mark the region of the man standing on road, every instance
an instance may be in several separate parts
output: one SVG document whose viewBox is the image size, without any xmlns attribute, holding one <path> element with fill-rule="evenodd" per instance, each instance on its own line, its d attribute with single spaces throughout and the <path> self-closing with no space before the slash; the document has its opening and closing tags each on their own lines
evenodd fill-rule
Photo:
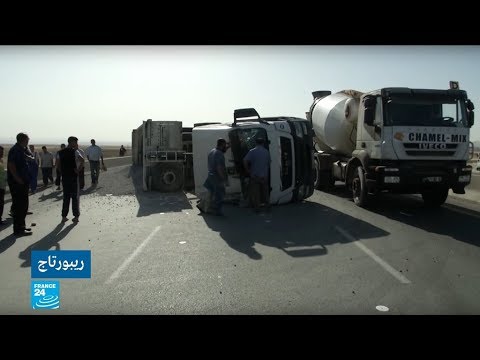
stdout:
<svg viewBox="0 0 480 360">
<path fill-rule="evenodd" d="M 79 176 L 79 186 L 80 190 L 83 190 L 85 186 L 84 166 L 85 152 L 79 146 L 76 150 L 76 155 L 78 172 Z"/>
<path fill-rule="evenodd" d="M 68 220 L 67 216 L 69 211 L 70 204 L 70 200 L 72 200 L 72 212 L 75 217 L 71 220 L 75 223 L 79 221 L 80 212 L 79 205 L 79 187 L 77 163 L 84 160 L 78 158 L 82 156 L 77 152 L 78 144 L 78 138 L 71 136 L 68 139 L 68 147 L 59 152 L 59 169 L 60 167 L 62 177 L 63 193 L 62 222 L 66 222 Z"/>
<path fill-rule="evenodd" d="M 208 203 L 206 208 L 202 208 L 202 205 L 196 207 L 201 211 L 211 212 L 222 217 L 224 215 L 222 210 L 225 193 L 225 187 L 227 180 L 227 176 L 224 153 L 228 150 L 228 145 L 225 139 L 221 138 L 217 140 L 217 146 L 208 153 L 208 176 L 203 186 L 208 189 L 210 194 L 210 200 Z M 213 202 L 213 208 L 209 210 L 209 205 Z"/>
<path fill-rule="evenodd" d="M 94 139 L 91 139 L 91 146 L 87 147 L 85 153 L 89 161 L 91 174 L 91 181 L 93 187 L 97 186 L 100 172 L 100 161 L 101 159 L 102 167 L 106 166 L 104 164 L 103 153 L 101 147 L 97 146 Z"/>
<path fill-rule="evenodd" d="M 244 168 L 250 176 L 249 193 L 250 202 L 257 213 L 260 209 L 260 205 L 264 204 L 266 208 L 269 208 L 269 179 L 270 159 L 270 155 L 268 151 L 264 146 L 264 138 L 256 138 L 256 147 L 250 150 L 244 158 Z"/>
<path fill-rule="evenodd" d="M 52 184 L 54 183 L 52 171 L 53 173 L 53 158 L 54 160 L 53 154 L 47 151 L 47 150 L 46 146 L 42 146 L 42 151 L 39 155 L 41 164 L 43 183 L 45 187 L 48 185 L 48 180 L 50 180 Z"/>
<path fill-rule="evenodd" d="M 55 184 L 57 187 L 56 191 L 57 190 L 60 190 L 61 178 L 61 171 L 59 167 L 60 166 L 57 166 L 59 158 L 59 155 L 60 151 L 64 149 L 65 149 L 65 144 L 61 144 L 61 150 L 60 150 L 56 152 L 55 158 L 55 162 L 56 174 Z"/>
<path fill-rule="evenodd" d="M 30 189 L 32 194 L 36 193 L 38 182 L 39 159 L 38 151 L 37 153 L 35 150 L 34 145 L 29 145 L 28 149 L 32 157 L 33 158 L 28 161 L 29 166 L 30 178 Z"/>
<path fill-rule="evenodd" d="M 19 133 L 16 138 L 17 142 L 10 150 L 8 154 L 8 168 L 7 179 L 12 198 L 13 220 L 13 231 L 14 235 L 19 236 L 32 235 L 31 229 L 26 228 L 25 221 L 28 209 L 29 195 L 29 186 L 30 182 L 27 159 L 26 149 L 28 145 L 29 138 L 27 134 L 23 133 Z"/>
<path fill-rule="evenodd" d="M 5 169 L 3 161 L 4 149 L 1 145 L 0 147 L 0 225 L 2 225 L 6 222 L 2 219 L 3 214 L 4 204 L 4 200 L 6 185 L 6 169 Z"/>
</svg>

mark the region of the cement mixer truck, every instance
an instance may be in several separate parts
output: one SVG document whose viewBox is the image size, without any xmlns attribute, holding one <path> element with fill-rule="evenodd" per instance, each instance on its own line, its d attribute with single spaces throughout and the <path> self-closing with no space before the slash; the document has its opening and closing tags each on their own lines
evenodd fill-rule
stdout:
<svg viewBox="0 0 480 360">
<path fill-rule="evenodd" d="M 466 163 L 473 154 L 473 145 L 469 140 L 470 129 L 474 123 L 474 105 L 467 97 L 467 93 L 451 83 L 450 89 L 442 90 L 391 87 L 364 93 L 353 90 L 345 90 L 333 94 L 329 91 L 316 91 L 312 93 L 314 100 L 306 115 L 314 131 L 314 185 L 316 189 L 328 189 L 338 181 L 344 182 L 355 203 L 362 207 L 366 206 L 370 197 L 381 192 L 388 192 L 408 194 L 421 194 L 426 206 L 439 207 L 446 201 L 450 189 L 457 194 L 465 194 L 464 188 L 470 183 L 472 167 Z"/>
</svg>

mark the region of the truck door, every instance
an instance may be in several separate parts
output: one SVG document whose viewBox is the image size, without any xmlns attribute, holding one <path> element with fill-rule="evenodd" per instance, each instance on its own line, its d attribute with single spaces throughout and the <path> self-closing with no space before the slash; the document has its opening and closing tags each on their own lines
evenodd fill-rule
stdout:
<svg viewBox="0 0 480 360">
<path fill-rule="evenodd" d="M 386 134 L 385 131 L 391 131 L 388 127 L 384 129 L 383 118 L 383 105 L 380 97 L 377 97 L 374 113 L 374 120 L 372 125 L 367 125 L 364 121 L 364 109 L 363 105 L 359 114 L 357 129 L 356 150 L 364 150 L 374 159 L 378 159 L 382 157 L 381 140 L 389 137 L 390 133 Z M 384 152 L 388 150 L 384 148 Z"/>
</svg>

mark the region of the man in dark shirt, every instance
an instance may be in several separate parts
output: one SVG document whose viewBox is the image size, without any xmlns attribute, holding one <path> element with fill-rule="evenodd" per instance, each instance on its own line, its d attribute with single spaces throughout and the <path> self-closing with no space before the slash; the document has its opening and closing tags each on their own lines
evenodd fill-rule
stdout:
<svg viewBox="0 0 480 360">
<path fill-rule="evenodd" d="M 56 174 L 55 185 L 57 186 L 56 190 L 61 190 L 61 186 L 60 188 L 61 182 L 61 173 L 60 169 L 57 165 L 59 157 L 59 152 L 64 149 L 66 148 L 65 144 L 61 144 L 60 146 L 61 150 L 57 151 L 55 155 L 55 164 Z"/>
<path fill-rule="evenodd" d="M 227 176 L 224 153 L 228 150 L 228 145 L 225 139 L 221 138 L 217 140 L 217 146 L 208 153 L 208 176 L 204 184 L 205 188 L 209 190 L 210 194 L 210 198 L 213 202 L 214 207 L 211 211 L 217 215 L 223 215 L 222 207 L 225 194 L 225 185 L 227 180 Z M 205 211 L 210 212 L 208 208 Z M 201 207 L 198 208 L 203 211 Z"/>
<path fill-rule="evenodd" d="M 79 205 L 79 181 L 77 164 L 77 160 L 76 156 L 80 156 L 76 151 L 78 148 L 78 138 L 72 136 L 68 138 L 68 146 L 59 152 L 58 167 L 60 169 L 63 189 L 62 223 L 68 220 L 67 216 L 69 211 L 70 204 L 70 200 L 72 200 L 72 212 L 75 217 L 71 220 L 75 223 L 79 221 L 80 212 Z"/>
<path fill-rule="evenodd" d="M 250 201 L 256 212 L 259 211 L 262 203 L 267 208 L 269 208 L 269 173 L 271 158 L 268 150 L 264 146 L 264 138 L 256 138 L 256 147 L 250 150 L 244 158 L 244 168 L 250 176 L 249 193 Z"/>
<path fill-rule="evenodd" d="M 16 137 L 17 142 L 10 150 L 8 154 L 7 179 L 12 199 L 13 221 L 13 229 L 14 235 L 19 236 L 31 235 L 32 233 L 30 228 L 26 228 L 25 221 L 28 209 L 29 201 L 28 197 L 30 180 L 28 168 L 27 157 L 25 150 L 28 146 L 29 138 L 27 134 L 23 133 L 19 133 Z"/>
</svg>

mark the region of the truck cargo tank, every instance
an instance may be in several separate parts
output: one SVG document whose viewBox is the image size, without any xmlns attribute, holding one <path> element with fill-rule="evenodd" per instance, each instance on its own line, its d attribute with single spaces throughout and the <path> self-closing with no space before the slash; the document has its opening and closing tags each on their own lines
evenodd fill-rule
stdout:
<svg viewBox="0 0 480 360">
<path fill-rule="evenodd" d="M 358 116 L 359 101 L 362 93 L 354 90 L 344 90 L 337 93 L 325 96 L 320 98 L 325 92 L 313 92 L 314 100 L 311 112 L 311 119 L 316 138 L 316 145 L 319 150 L 336 153 L 344 155 L 350 155 L 355 148 L 356 136 L 356 128 Z"/>
</svg>

